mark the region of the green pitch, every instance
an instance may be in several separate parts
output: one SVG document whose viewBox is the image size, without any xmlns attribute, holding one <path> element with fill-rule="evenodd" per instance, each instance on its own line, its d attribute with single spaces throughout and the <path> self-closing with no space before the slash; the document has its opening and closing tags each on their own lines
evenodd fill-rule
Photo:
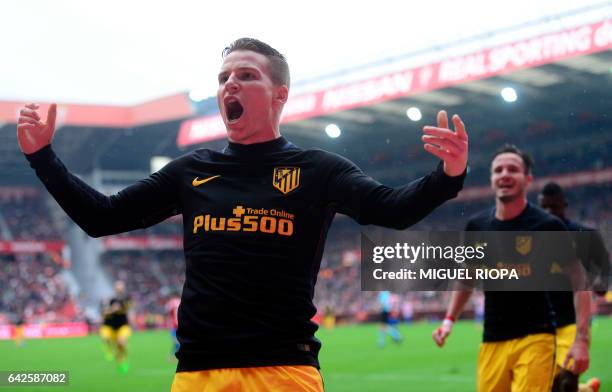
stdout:
<svg viewBox="0 0 612 392">
<path fill-rule="evenodd" d="M 405 341 L 399 346 L 389 342 L 383 349 L 377 346 L 378 332 L 377 325 L 338 327 L 332 330 L 321 330 L 317 336 L 324 342 L 320 358 L 327 392 L 346 391 L 396 391 L 405 390 L 457 392 L 475 390 L 475 365 L 481 329 L 471 322 L 460 322 L 456 327 L 445 348 L 437 349 L 429 336 L 435 324 L 420 323 L 400 327 Z M 0 387 L 0 391 L 71 391 L 75 392 L 148 391 L 169 391 L 176 363 L 167 359 L 171 344 L 168 332 L 163 331 L 136 333 L 130 340 L 130 371 L 126 374 L 119 374 L 114 363 L 105 361 L 101 345 L 97 336 L 70 339 L 28 340 L 22 348 L 17 348 L 12 341 L 0 341 L 0 370 L 68 370 L 70 374 L 70 387 Z M 583 379 L 597 375 L 602 381 L 602 392 L 612 391 L 612 318 L 600 318 L 595 320 L 593 327 L 593 345 L 591 351 L 591 368 Z"/>
</svg>

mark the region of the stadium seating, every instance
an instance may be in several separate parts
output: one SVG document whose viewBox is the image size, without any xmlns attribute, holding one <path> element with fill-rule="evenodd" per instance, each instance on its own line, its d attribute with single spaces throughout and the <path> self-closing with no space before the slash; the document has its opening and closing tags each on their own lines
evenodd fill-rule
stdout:
<svg viewBox="0 0 612 392">
<path fill-rule="evenodd" d="M 0 213 L 7 224 L 13 240 L 56 240 L 61 238 L 61 232 L 56 222 L 52 220 L 44 198 L 39 195 L 32 195 L 15 198 L 4 198 L 0 204 Z"/>
<path fill-rule="evenodd" d="M 81 318 L 76 302 L 69 292 L 68 287 L 61 274 L 64 267 L 61 264 L 61 258 L 46 254 L 19 254 L 15 255 L 0 255 L 0 314 L 4 314 L 9 320 L 21 317 L 27 322 L 61 322 L 74 321 Z"/>
</svg>

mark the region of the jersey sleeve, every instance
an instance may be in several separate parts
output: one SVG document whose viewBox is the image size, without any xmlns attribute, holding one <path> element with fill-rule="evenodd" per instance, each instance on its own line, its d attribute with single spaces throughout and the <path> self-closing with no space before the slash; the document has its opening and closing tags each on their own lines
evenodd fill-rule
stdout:
<svg viewBox="0 0 612 392">
<path fill-rule="evenodd" d="M 107 196 L 99 192 L 71 173 L 67 169 L 49 145 L 33 154 L 25 155 L 34 171 L 49 192 L 73 221 L 92 237 L 97 237 L 129 231 L 150 226 L 180 212 L 176 186 L 173 173 L 176 161 L 170 163 L 165 168 L 111 196 Z"/>
<path fill-rule="evenodd" d="M 444 174 L 441 162 L 435 171 L 406 185 L 395 188 L 385 186 L 363 173 L 355 164 L 344 158 L 334 154 L 329 154 L 330 177 L 327 192 L 327 202 L 334 204 L 337 212 L 348 215 L 361 224 L 371 224 L 398 229 L 404 229 L 418 222 L 443 203 L 448 200 L 455 197 L 462 188 L 465 174 L 455 177 L 450 177 Z"/>
</svg>

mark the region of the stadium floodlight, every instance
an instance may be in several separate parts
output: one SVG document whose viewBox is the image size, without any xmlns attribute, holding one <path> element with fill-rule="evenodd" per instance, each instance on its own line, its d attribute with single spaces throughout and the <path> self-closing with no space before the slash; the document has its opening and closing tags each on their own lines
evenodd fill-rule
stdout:
<svg viewBox="0 0 612 392">
<path fill-rule="evenodd" d="M 340 136 L 341 134 L 341 130 L 337 125 L 332 123 L 332 124 L 327 125 L 325 129 L 326 134 L 331 138 L 336 138 Z"/>
<path fill-rule="evenodd" d="M 151 173 L 154 173 L 158 171 L 171 161 L 171 158 L 166 156 L 153 156 L 150 161 L 150 167 Z"/>
<path fill-rule="evenodd" d="M 501 95 L 503 99 L 507 102 L 514 102 L 516 101 L 518 97 L 517 93 L 515 89 L 511 87 L 506 87 L 501 90 Z"/>
<path fill-rule="evenodd" d="M 416 122 L 416 121 L 420 121 L 422 118 L 422 114 L 419 108 L 415 107 L 411 107 L 407 109 L 406 114 L 409 119 Z"/>
</svg>

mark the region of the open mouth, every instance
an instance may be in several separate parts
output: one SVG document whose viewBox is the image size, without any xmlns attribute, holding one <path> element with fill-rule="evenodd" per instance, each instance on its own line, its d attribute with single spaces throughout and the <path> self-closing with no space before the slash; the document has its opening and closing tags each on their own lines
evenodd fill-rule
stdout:
<svg viewBox="0 0 612 392">
<path fill-rule="evenodd" d="M 234 98 L 228 98 L 225 103 L 226 117 L 229 122 L 234 122 L 240 119 L 244 111 L 244 109 L 240 102 Z"/>
</svg>

